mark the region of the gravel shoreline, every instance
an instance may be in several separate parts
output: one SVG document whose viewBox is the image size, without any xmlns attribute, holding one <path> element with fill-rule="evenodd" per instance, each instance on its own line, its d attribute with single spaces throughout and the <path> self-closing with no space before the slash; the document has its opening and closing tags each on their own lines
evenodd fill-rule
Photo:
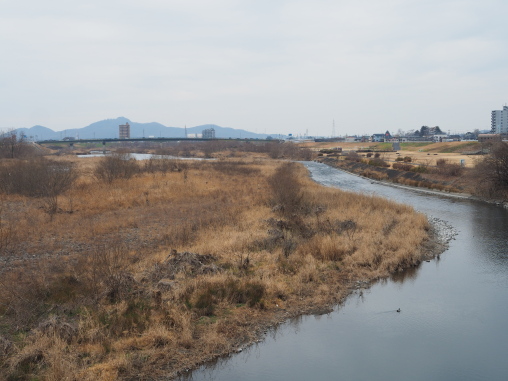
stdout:
<svg viewBox="0 0 508 381">
<path fill-rule="evenodd" d="M 446 251 L 448 247 L 450 242 L 455 239 L 458 232 L 450 223 L 444 220 L 434 217 L 428 216 L 428 221 L 432 226 L 434 233 L 434 238 L 438 244 L 443 245 Z"/>
</svg>

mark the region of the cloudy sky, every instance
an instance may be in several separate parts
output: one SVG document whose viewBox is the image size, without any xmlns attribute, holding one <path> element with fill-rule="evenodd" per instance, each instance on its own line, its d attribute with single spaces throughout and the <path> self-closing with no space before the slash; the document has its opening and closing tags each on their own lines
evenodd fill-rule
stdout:
<svg viewBox="0 0 508 381">
<path fill-rule="evenodd" d="M 57 130 L 82 127 L 99 120 L 124 116 L 136 122 L 159 122 L 168 126 L 182 127 L 210 123 L 262 133 L 331 135 L 335 119 L 335 135 L 362 134 L 415 129 L 428 125 L 456 132 L 490 128 L 490 112 L 508 102 L 508 2 L 504 0 L 216 0 L 89 0 L 79 3 L 66 0 L 0 0 L 0 129 L 28 127 L 38 124 Z"/>
</svg>

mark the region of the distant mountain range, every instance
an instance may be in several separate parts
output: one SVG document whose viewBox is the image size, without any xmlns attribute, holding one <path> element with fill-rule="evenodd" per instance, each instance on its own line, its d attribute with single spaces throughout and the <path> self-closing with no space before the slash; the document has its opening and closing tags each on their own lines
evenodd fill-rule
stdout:
<svg viewBox="0 0 508 381">
<path fill-rule="evenodd" d="M 14 131 L 18 134 L 25 134 L 29 139 L 40 140 L 61 140 L 66 137 L 81 139 L 99 139 L 118 138 L 120 124 L 130 123 L 131 138 L 152 137 L 185 137 L 185 128 L 175 127 L 168 127 L 156 122 L 146 123 L 141 123 L 133 122 L 127 118 L 123 117 L 119 117 L 115 119 L 108 119 L 96 122 L 82 128 L 70 129 L 63 131 L 54 131 L 46 127 L 38 125 L 30 128 L 19 128 Z M 267 137 L 267 134 L 260 134 L 254 133 L 244 130 L 218 126 L 213 124 L 206 124 L 187 128 L 187 134 L 201 134 L 204 129 L 214 128 L 216 138 L 256 138 L 263 139 Z"/>
</svg>

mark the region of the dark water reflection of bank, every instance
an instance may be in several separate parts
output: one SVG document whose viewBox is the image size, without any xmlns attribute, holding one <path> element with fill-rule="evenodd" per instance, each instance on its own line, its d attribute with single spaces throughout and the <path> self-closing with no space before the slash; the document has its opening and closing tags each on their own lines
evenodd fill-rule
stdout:
<svg viewBox="0 0 508 381">
<path fill-rule="evenodd" d="M 377 195 L 412 205 L 419 211 L 449 222 L 459 232 L 450 247 L 440 258 L 373 285 L 370 289 L 353 295 L 332 313 L 321 316 L 305 316 L 287 323 L 270 333 L 263 342 L 209 368 L 203 367 L 186 379 L 196 380 L 408 380 L 508 380 L 508 247 L 508 210 L 484 203 L 433 195 L 376 184 L 317 163 L 306 163 L 313 177 L 317 182 L 358 192 Z"/>
</svg>

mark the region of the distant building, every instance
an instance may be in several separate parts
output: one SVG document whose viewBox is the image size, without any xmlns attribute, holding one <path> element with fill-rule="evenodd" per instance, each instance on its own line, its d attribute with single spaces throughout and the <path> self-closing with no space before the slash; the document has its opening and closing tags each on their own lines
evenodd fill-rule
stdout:
<svg viewBox="0 0 508 381">
<path fill-rule="evenodd" d="M 371 137 L 371 141 L 374 142 L 384 142 L 385 140 L 385 135 L 383 134 L 373 134 Z"/>
<path fill-rule="evenodd" d="M 390 141 L 392 138 L 391 134 L 387 131 L 383 134 L 373 134 L 371 137 L 371 141 L 374 142 L 383 142 Z"/>
<path fill-rule="evenodd" d="M 502 139 L 502 138 L 501 134 L 479 134 L 478 137 L 478 142 L 492 142 L 501 141 Z"/>
<path fill-rule="evenodd" d="M 213 128 L 209 128 L 211 129 L 206 129 L 202 131 L 202 138 L 207 139 L 215 139 L 215 129 Z"/>
<path fill-rule="evenodd" d="M 130 139 L 130 126 L 128 122 L 125 122 L 127 123 L 123 125 L 119 125 L 119 139 Z"/>
<path fill-rule="evenodd" d="M 495 134 L 508 134 L 508 106 L 504 105 L 502 110 L 493 110 L 491 113 L 491 132 Z"/>
</svg>

